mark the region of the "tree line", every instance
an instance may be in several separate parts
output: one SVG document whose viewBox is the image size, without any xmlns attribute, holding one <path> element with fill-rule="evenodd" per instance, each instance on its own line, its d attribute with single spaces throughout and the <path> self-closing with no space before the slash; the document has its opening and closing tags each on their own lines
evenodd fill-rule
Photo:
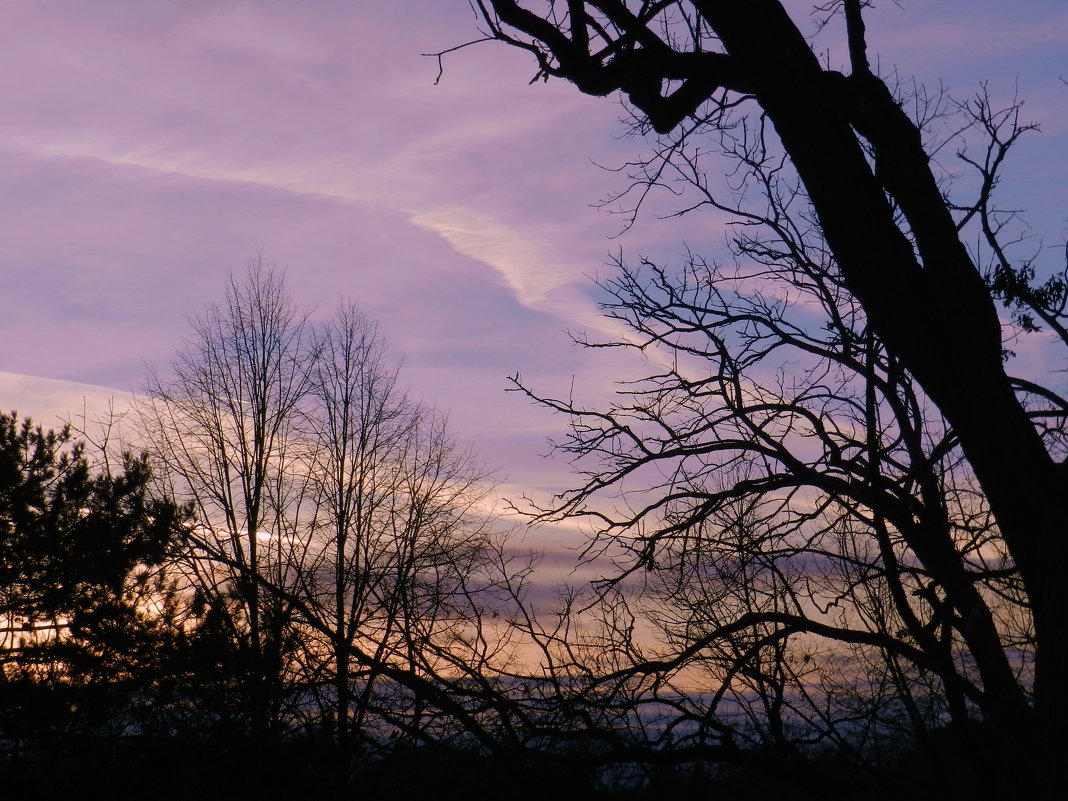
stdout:
<svg viewBox="0 0 1068 801">
<path fill-rule="evenodd" d="M 3 592 L 3 741 L 15 767 L 37 751 L 68 747 L 86 737 L 98 742 L 224 744 L 245 786 L 273 795 L 293 766 L 271 756 L 285 742 L 313 743 L 331 753 L 316 762 L 333 773 L 325 784 L 344 794 L 354 767 L 403 746 L 488 743 L 486 714 L 464 699 L 483 697 L 488 666 L 508 644 L 507 633 L 487 633 L 486 615 L 504 610 L 500 578 L 511 563 L 490 498 L 493 477 L 472 452 L 451 438 L 443 414 L 403 393 L 383 336 L 355 305 L 343 302 L 329 321 L 315 324 L 291 302 L 281 273 L 256 262 L 242 279 L 231 278 L 223 301 L 198 316 L 168 370 L 151 370 L 143 394 L 123 425 L 133 430 L 142 455 L 94 453 L 67 428 L 48 432 L 12 414 L 0 417 L 4 463 L 2 504 Z"/>
<path fill-rule="evenodd" d="M 942 793 L 1016 775 L 996 735 L 982 727 L 994 708 L 989 673 L 1000 668 L 1025 695 L 1035 651 L 1025 595 L 976 484 L 953 447 L 943 445 L 937 461 L 918 458 L 924 445 L 949 436 L 916 389 L 871 340 L 845 348 L 848 329 L 807 329 L 786 319 L 791 307 L 724 292 L 745 274 L 708 276 L 710 266 L 694 261 L 679 279 L 649 264 L 619 269 L 608 313 L 681 355 L 676 368 L 637 384 L 610 410 L 594 413 L 517 388 L 573 420 L 560 449 L 600 464 L 580 486 L 534 516 L 592 518 L 590 551 L 609 555 L 617 570 L 592 585 L 561 588 L 556 604 L 539 608 L 529 598 L 537 557 L 520 549 L 490 502 L 493 473 L 449 435 L 444 415 L 403 393 L 383 335 L 353 304 L 343 302 L 325 323 L 294 306 L 280 272 L 258 262 L 227 284 L 225 298 L 197 317 L 167 371 L 153 369 L 127 421 L 143 451 L 115 455 L 109 428 L 95 449 L 70 430 L 46 431 L 11 414 L 0 417 L 3 627 L 0 728 L 9 783 L 62 795 L 72 775 L 108 788 L 146 781 L 145 796 L 174 797 L 191 782 L 208 798 L 249 791 L 272 798 L 301 790 L 352 798 L 371 784 L 415 797 L 435 775 L 458 795 L 473 791 L 461 773 L 478 773 L 483 794 L 656 793 L 712 786 L 837 793 L 899 791 L 907 776 L 923 775 Z M 965 632 L 909 544 L 939 521 L 966 569 L 979 612 Z M 816 353 L 804 381 L 786 387 L 779 372 L 756 369 L 779 349 Z M 626 511 L 598 502 L 598 493 L 652 466 L 659 482 L 628 492 Z M 881 497 L 877 518 L 852 496 Z M 812 265 L 814 296 L 830 294 Z M 686 360 L 716 367 L 697 379 Z"/>
</svg>

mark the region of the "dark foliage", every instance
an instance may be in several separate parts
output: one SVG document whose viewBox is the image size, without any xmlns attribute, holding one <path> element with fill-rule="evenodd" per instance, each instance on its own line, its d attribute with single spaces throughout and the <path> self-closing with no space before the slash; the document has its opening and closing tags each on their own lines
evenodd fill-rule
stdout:
<svg viewBox="0 0 1068 801">
<path fill-rule="evenodd" d="M 180 528 L 184 511 L 168 501 L 151 498 L 148 488 L 150 473 L 146 458 L 125 454 L 118 472 L 93 471 L 83 444 L 74 440 L 69 428 L 49 432 L 12 414 L 0 414 L 0 668 L 0 739 L 11 748 L 24 748 L 33 743 L 75 733 L 116 732 L 145 725 L 152 714 L 148 691 L 165 683 L 174 671 L 174 655 L 183 650 L 185 634 L 174 618 L 172 592 L 159 572 Z"/>
</svg>

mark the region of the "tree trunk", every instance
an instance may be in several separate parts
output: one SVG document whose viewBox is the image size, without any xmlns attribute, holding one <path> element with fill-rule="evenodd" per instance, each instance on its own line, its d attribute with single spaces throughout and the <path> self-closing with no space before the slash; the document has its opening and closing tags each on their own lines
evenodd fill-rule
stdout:
<svg viewBox="0 0 1068 801">
<path fill-rule="evenodd" d="M 807 189 L 848 287 L 862 304 L 874 330 L 913 375 L 949 421 L 981 485 L 1024 582 L 1032 605 L 1037 641 L 1035 702 L 1040 724 L 1035 744 L 1051 758 L 1063 750 L 1068 710 L 1064 680 L 1068 677 L 1068 607 L 1059 585 L 1068 557 L 1066 534 L 1068 487 L 1063 468 L 1052 460 L 1014 392 L 1001 362 L 1001 327 L 991 295 L 961 242 L 923 151 L 918 131 L 895 104 L 896 116 L 885 107 L 890 94 L 881 82 L 861 78 L 860 101 L 875 109 L 875 121 L 893 141 L 884 143 L 872 135 L 877 170 L 870 168 L 850 119 L 851 100 L 836 92 L 809 47 L 779 3 L 772 0 L 732 3 L 697 0 L 696 4 L 719 35 L 728 54 L 739 60 L 753 83 L 757 100 L 768 114 Z M 886 193 L 891 192 L 908 218 L 916 242 L 914 246 L 896 224 Z"/>
</svg>

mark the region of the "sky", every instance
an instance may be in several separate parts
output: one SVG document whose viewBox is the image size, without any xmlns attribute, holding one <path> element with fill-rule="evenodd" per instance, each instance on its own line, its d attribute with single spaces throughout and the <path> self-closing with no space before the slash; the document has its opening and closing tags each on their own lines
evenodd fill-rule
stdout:
<svg viewBox="0 0 1068 801">
<path fill-rule="evenodd" d="M 412 394 L 449 411 L 453 431 L 501 470 L 505 497 L 527 492 L 541 498 L 570 484 L 567 462 L 545 459 L 547 437 L 562 432 L 563 422 L 504 389 L 517 371 L 537 390 L 597 399 L 610 395 L 615 379 L 641 373 L 642 364 L 624 355 L 574 347 L 565 331 L 612 332 L 598 316 L 593 274 L 610 275 L 606 260 L 615 253 L 676 258 L 685 243 L 714 255 L 723 242 L 723 225 L 714 218 L 657 219 L 656 204 L 627 231 L 596 203 L 621 185 L 621 175 L 606 170 L 642 153 L 642 142 L 623 137 L 618 103 L 581 95 L 565 82 L 528 83 L 536 70 L 528 54 L 487 42 L 448 54 L 440 82 L 436 60 L 423 56 L 478 38 L 477 21 L 463 0 L 0 0 L 0 405 L 45 421 L 138 389 L 148 363 L 165 366 L 188 329 L 188 318 L 221 298 L 226 277 L 257 255 L 285 269 L 296 302 L 328 313 L 340 295 L 356 299 L 388 336 Z M 1020 147 L 1005 172 L 1007 202 L 1026 212 L 1036 248 L 1062 249 L 1068 232 L 1068 84 L 1068 4 L 1061 0 L 903 0 L 879 3 L 867 16 L 871 54 L 880 67 L 969 98 L 986 79 L 995 98 L 1025 98 L 1025 117 L 1043 126 Z M 817 41 L 829 62 L 839 62 L 846 49 L 833 28 Z M 786 2 L 805 31 L 814 31 L 806 2 Z"/>
</svg>

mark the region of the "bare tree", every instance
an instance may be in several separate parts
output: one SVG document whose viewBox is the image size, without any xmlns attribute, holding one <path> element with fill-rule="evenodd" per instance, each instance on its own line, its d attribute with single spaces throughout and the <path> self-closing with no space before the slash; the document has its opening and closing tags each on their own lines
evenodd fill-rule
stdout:
<svg viewBox="0 0 1068 801">
<path fill-rule="evenodd" d="M 874 757 L 925 737 L 953 721 L 966 739 L 972 715 L 1018 723 L 1028 715 L 1034 646 L 1028 603 L 989 510 L 943 420 L 866 331 L 856 309 L 836 302 L 824 310 L 821 299 L 842 297 L 825 265 L 767 258 L 730 271 L 696 261 L 677 273 L 646 263 L 609 282 L 609 315 L 629 325 L 632 335 L 618 346 L 640 349 L 665 365 L 664 370 L 625 388 L 620 402 L 603 411 L 525 393 L 571 419 L 571 434 L 556 445 L 585 465 L 583 484 L 538 512 L 541 519 L 586 518 L 596 527 L 589 553 L 614 553 L 623 572 L 609 583 L 629 591 L 607 596 L 610 608 L 626 601 L 638 623 L 605 625 L 601 643 L 613 641 L 620 658 L 610 669 L 591 661 L 588 686 L 620 702 L 620 692 L 649 706 L 656 701 L 678 705 L 674 737 L 715 743 L 720 751 L 739 742 L 789 753 L 803 743 Z M 643 618 L 663 632 L 663 651 L 635 647 L 633 631 Z M 784 302 L 775 283 L 798 287 L 798 270 L 813 280 Z M 994 756 L 975 747 L 976 771 L 986 770 Z M 705 687 L 688 698 L 682 687 Z M 621 492 L 622 504 L 606 503 Z"/>
<path fill-rule="evenodd" d="M 322 333 L 320 358 L 312 369 L 314 407 L 306 417 L 306 426 L 317 446 L 310 453 L 318 514 L 312 528 L 318 533 L 321 577 L 313 572 L 307 588 L 317 608 L 322 608 L 331 633 L 330 651 L 333 669 L 333 719 L 339 755 L 339 786 L 346 785 L 353 689 L 351 645 L 368 617 L 381 611 L 371 595 L 385 576 L 377 567 L 381 526 L 389 521 L 391 504 L 397 492 L 400 443 L 406 435 L 406 399 L 397 391 L 396 372 L 385 361 L 385 346 L 376 329 L 354 306 L 343 306 Z M 358 705 L 357 716 L 363 715 L 366 705 Z"/>
<path fill-rule="evenodd" d="M 408 398 L 397 385 L 397 369 L 388 363 L 386 343 L 376 327 L 352 304 L 342 303 L 334 317 L 321 328 L 311 369 L 309 397 L 302 408 L 313 490 L 308 535 L 313 557 L 303 575 L 301 595 L 318 631 L 329 633 L 327 672 L 334 693 L 330 703 L 341 771 L 346 771 L 352 749 L 365 737 L 363 745 L 381 738 L 383 720 L 409 734 L 419 733 L 422 698 L 400 699 L 396 681 L 375 668 L 389 661 L 426 678 L 460 664 L 469 671 L 470 639 L 482 613 L 474 599 L 489 586 L 494 519 L 492 509 L 482 507 L 493 484 L 489 471 L 448 436 L 444 416 Z M 344 786 L 348 774 L 341 773 L 338 786 Z"/>
<path fill-rule="evenodd" d="M 336 745 L 335 788 L 344 795 L 355 759 L 377 756 L 400 743 L 471 745 L 481 750 L 500 748 L 510 705 L 500 681 L 516 631 L 505 624 L 510 596 L 502 588 L 512 563 L 492 499 L 493 475 L 469 448 L 461 447 L 449 433 L 446 416 L 400 390 L 382 335 L 354 304 L 342 302 L 334 316 L 320 325 L 295 310 L 280 273 L 255 261 L 242 282 L 231 278 L 223 308 L 212 306 L 193 322 L 193 336 L 183 344 L 168 376 L 152 373 L 140 413 L 143 429 L 170 492 L 196 506 L 196 525 L 187 530 L 188 570 L 195 599 L 206 599 L 213 612 L 202 617 L 229 627 L 231 639 L 249 646 L 247 688 L 254 733 L 259 737 L 294 733 L 327 734 Z"/>
<path fill-rule="evenodd" d="M 195 506 L 198 536 L 220 560 L 208 563 L 194 557 L 188 564 L 202 593 L 231 611 L 234 638 L 241 640 L 247 633 L 249 712 L 252 730 L 261 738 L 278 725 L 280 695 L 284 672 L 283 655 L 292 630 L 288 611 L 276 596 L 263 597 L 259 583 L 248 578 L 261 573 L 283 587 L 294 580 L 295 534 L 291 519 L 306 485 L 305 473 L 293 467 L 300 463 L 297 407 L 307 392 L 306 314 L 296 311 L 285 289 L 283 275 L 257 258 L 249 262 L 244 279 L 230 277 L 223 305 L 213 305 L 191 321 L 193 331 L 173 360 L 169 373 L 150 372 L 139 411 L 145 438 L 174 495 Z"/>
<path fill-rule="evenodd" d="M 1050 388 L 1006 372 L 998 301 L 1016 309 L 1019 325 L 1045 326 L 1063 341 L 1065 284 L 1058 276 L 1036 286 L 1034 261 L 1013 262 L 1005 243 L 1007 219 L 992 203 L 997 174 L 1010 147 L 1028 130 L 1015 104 L 998 111 L 984 93 L 959 107 L 962 130 L 983 140 L 977 151 L 957 138 L 959 154 L 981 179 L 977 198 L 948 200 L 931 157 L 940 145 L 927 135 L 938 108 L 916 94 L 910 104 L 868 64 L 861 0 L 829 4 L 820 13 L 844 16 L 848 72 L 823 65 L 780 2 L 545 2 L 536 11 L 513 0 L 478 2 L 489 35 L 533 53 L 541 77 L 562 77 L 590 95 L 624 94 L 632 105 L 640 132 L 660 132 L 655 158 L 632 165 L 638 195 L 678 178 L 697 194 L 684 211 L 711 208 L 735 214 L 737 269 L 693 260 L 677 274 L 653 264 L 622 271 L 609 310 L 634 328 L 645 351 L 667 348 L 666 369 L 633 391 L 633 402 L 601 413 L 549 400 L 576 421 L 567 449 L 602 458 L 603 467 L 552 512 L 587 513 L 586 501 L 599 491 L 642 475 L 651 494 L 635 515 L 602 519 L 605 533 L 634 531 L 640 521 L 658 519 L 636 544 L 638 562 L 652 566 L 659 540 L 715 536 L 707 524 L 729 499 L 759 499 L 759 517 L 771 532 L 791 531 L 785 552 L 814 559 L 836 538 L 834 582 L 786 610 L 751 610 L 733 622 L 773 624 L 769 638 L 821 633 L 883 651 L 887 671 L 902 659 L 938 678 L 952 717 L 963 717 L 974 703 L 1011 744 L 1028 731 L 1032 767 L 1050 768 L 1065 737 L 1066 618 L 1059 578 L 1065 555 L 1064 399 Z M 709 150 L 729 155 L 730 199 L 710 179 Z M 836 635 L 812 619 L 814 604 L 834 610 L 849 599 L 853 617 L 835 621 Z M 984 250 L 971 255 L 962 237 L 974 226 Z M 773 575 L 782 558 L 761 557 Z M 1031 624 L 1037 648 L 1031 674 Z"/>
</svg>

